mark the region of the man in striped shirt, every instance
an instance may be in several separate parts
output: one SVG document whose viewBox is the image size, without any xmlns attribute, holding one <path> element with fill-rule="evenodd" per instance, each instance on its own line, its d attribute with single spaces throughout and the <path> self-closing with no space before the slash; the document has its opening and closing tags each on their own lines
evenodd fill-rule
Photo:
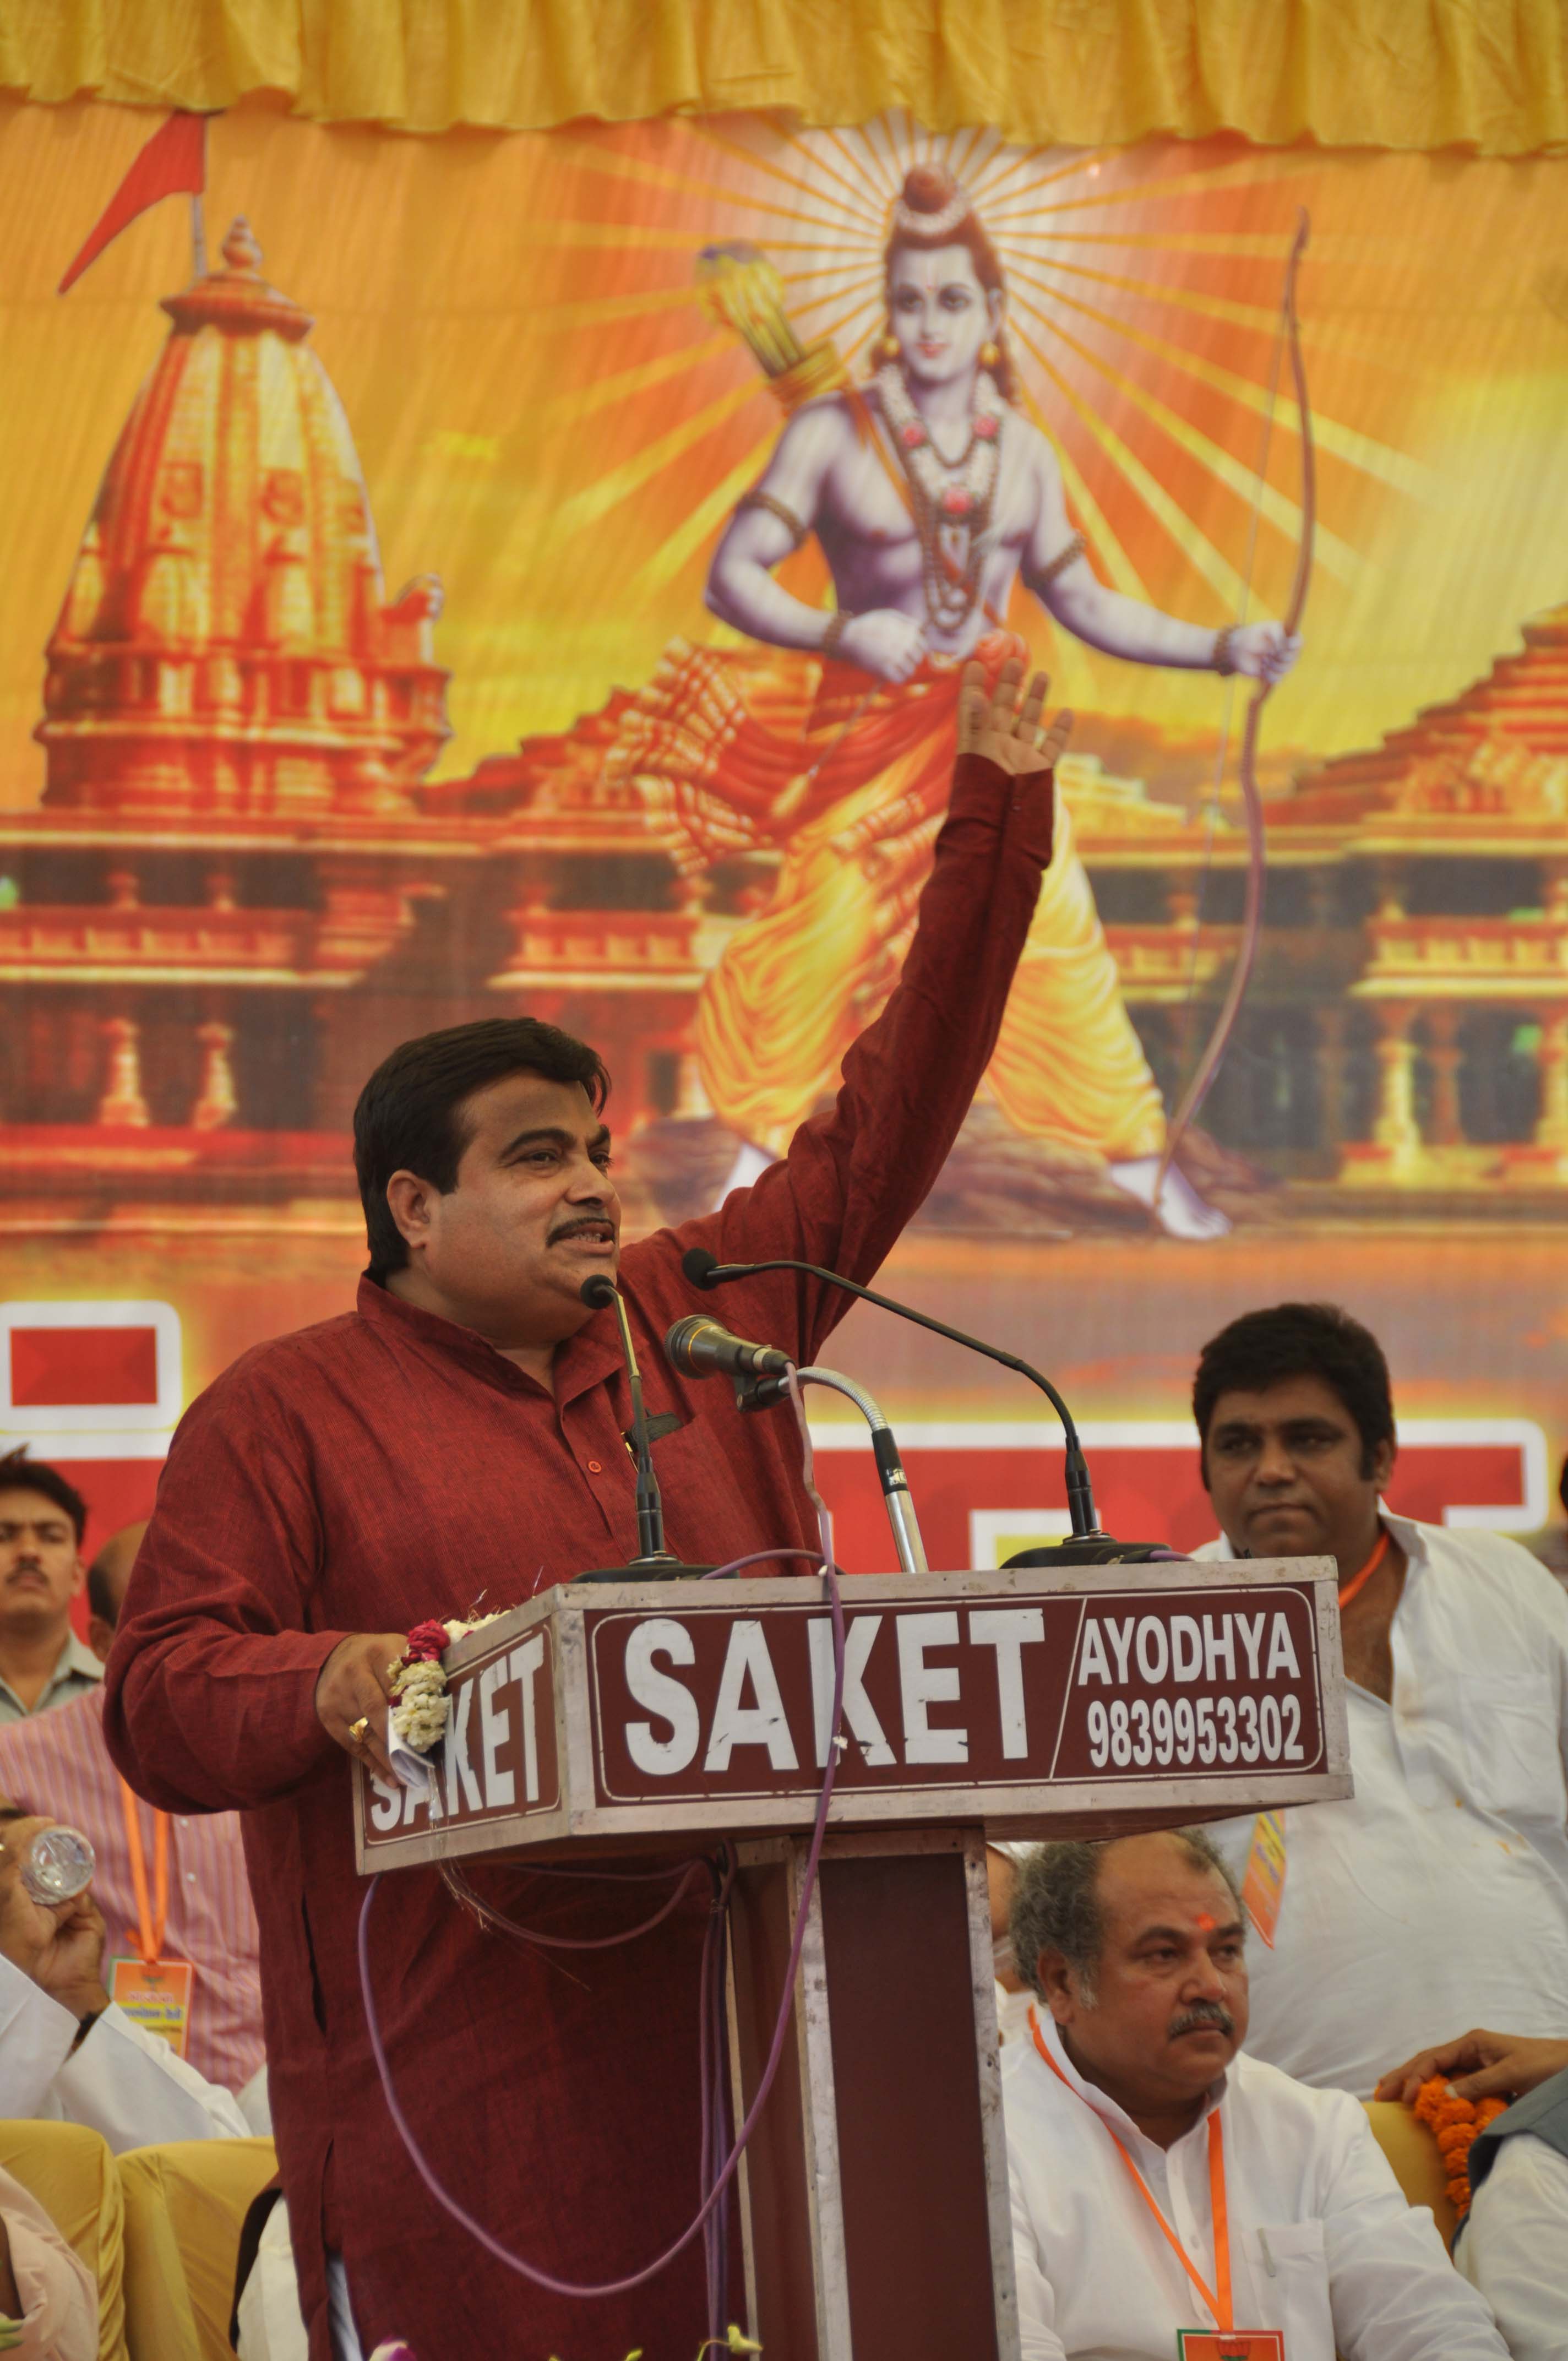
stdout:
<svg viewBox="0 0 1568 2361">
<path fill-rule="evenodd" d="M 111 1952 L 134 1959 L 151 1947 L 161 1957 L 189 1961 L 195 1970 L 186 2056 L 204 2079 L 237 2093 L 264 2062 L 257 1932 L 236 1813 L 161 1817 L 132 1795 L 109 1760 L 103 1738 L 104 1689 L 98 1684 L 70 1702 L 0 1729 L 0 1795 L 15 1806 L 78 1828 L 92 1840 L 98 1860 L 93 1890 L 107 1923 Z M 110 1537 L 89 1571 L 90 1634 L 100 1661 L 107 1654 L 144 1526 L 137 1523 Z M 167 1818 L 168 1909 L 159 1941 L 157 1859 L 159 1817 Z M 148 1911 L 144 1921 L 133 1864 L 133 1842 L 139 1845 Z"/>
</svg>

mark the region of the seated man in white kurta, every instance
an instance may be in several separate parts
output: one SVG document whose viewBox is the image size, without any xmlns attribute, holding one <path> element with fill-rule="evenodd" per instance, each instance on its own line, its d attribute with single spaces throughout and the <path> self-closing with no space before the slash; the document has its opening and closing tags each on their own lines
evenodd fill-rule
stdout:
<svg viewBox="0 0 1568 2361">
<path fill-rule="evenodd" d="M 1257 2361 L 1507 2361 L 1487 2305 L 1452 2267 L 1429 2212 L 1409 2208 L 1356 2102 L 1343 2092 L 1313 2091 L 1243 2053 L 1248 1995 L 1242 1906 L 1227 1871 L 1201 1831 L 1188 1829 L 1091 1844 L 1042 1846 L 1021 1865 L 1013 1915 L 1013 1949 L 1036 1996 L 1027 2039 L 1006 2048 L 1003 2074 L 1023 2361 L 1218 2361 L 1234 2354 Z"/>
<path fill-rule="evenodd" d="M 103 1981 L 105 1926 L 89 1890 L 67 1905 L 46 1909 L 30 1899 L 18 1869 L 33 1837 L 49 1822 L 6 1810 L 0 1813 L 0 2120 L 70 2121 L 97 2131 L 115 2153 L 170 2141 L 249 2136 L 252 2127 L 231 2093 L 209 2083 L 157 2036 L 146 2032 L 111 2001 Z"/>
<path fill-rule="evenodd" d="M 1329 1554 L 1338 1562 L 1353 1798 L 1289 1809 L 1282 1814 L 1285 1869 L 1272 1944 L 1254 1959 L 1254 2054 L 1313 2084 L 1367 2096 L 1398 2061 L 1477 2018 L 1534 2037 L 1568 2037 L 1568 1596 L 1520 1544 L 1488 1532 L 1420 1524 L 1382 1508 L 1398 1450 L 1387 1362 L 1369 1331 L 1333 1306 L 1288 1303 L 1244 1314 L 1203 1346 L 1193 1387 L 1203 1475 L 1223 1539 L 1195 1553 L 1201 1559 Z M 1217 1846 L 1239 1873 L 1255 1837 L 1253 1815 L 1212 1828 Z"/>
</svg>

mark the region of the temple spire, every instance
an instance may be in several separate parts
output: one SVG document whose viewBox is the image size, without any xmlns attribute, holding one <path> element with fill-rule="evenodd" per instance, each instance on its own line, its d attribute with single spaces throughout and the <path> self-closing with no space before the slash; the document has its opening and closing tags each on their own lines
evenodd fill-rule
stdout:
<svg viewBox="0 0 1568 2361">
<path fill-rule="evenodd" d="M 365 819 L 403 813 L 445 739 L 444 681 L 433 650 L 440 586 L 422 577 L 389 602 L 362 472 L 343 408 L 310 344 L 311 315 L 261 276 L 263 252 L 243 215 L 231 222 L 214 269 L 203 268 L 199 196 L 191 215 L 197 278 L 162 303 L 174 326 L 111 455 L 49 651 L 40 739 L 48 752 L 46 807 L 157 817 Z"/>
</svg>

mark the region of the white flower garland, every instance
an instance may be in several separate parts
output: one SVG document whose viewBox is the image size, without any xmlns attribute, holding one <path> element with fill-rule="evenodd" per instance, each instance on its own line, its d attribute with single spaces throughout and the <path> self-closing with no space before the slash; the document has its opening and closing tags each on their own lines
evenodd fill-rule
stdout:
<svg viewBox="0 0 1568 2361">
<path fill-rule="evenodd" d="M 904 464 L 932 511 L 948 522 L 965 522 L 982 519 L 989 512 L 999 465 L 1000 425 L 1005 409 L 992 376 L 982 369 L 977 380 L 969 445 L 959 460 L 949 467 L 937 451 L 927 424 L 911 398 L 901 368 L 890 362 L 877 371 L 876 391 Z"/>
<path fill-rule="evenodd" d="M 422 1755 L 429 1755 L 444 1737 L 450 1709 L 445 1669 L 441 1656 L 410 1653 L 389 1666 L 393 1700 L 390 1717 L 392 1730 L 406 1746 Z M 471 1619 L 450 1619 L 442 1623 L 448 1646 L 472 1631 L 497 1620 L 503 1610 Z M 422 1623 L 410 1638 L 432 1634 L 432 1625 Z"/>
</svg>

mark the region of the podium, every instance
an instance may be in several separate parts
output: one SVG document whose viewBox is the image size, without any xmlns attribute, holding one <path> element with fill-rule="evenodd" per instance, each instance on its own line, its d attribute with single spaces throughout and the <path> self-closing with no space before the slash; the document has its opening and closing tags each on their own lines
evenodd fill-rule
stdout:
<svg viewBox="0 0 1568 2361">
<path fill-rule="evenodd" d="M 796 1983 L 789 2047 L 739 2174 L 749 2332 L 779 2361 L 1018 2361 L 985 1857 L 986 1840 L 1127 1833 L 1351 1795 L 1334 1563 L 1311 1558 L 845 1577 L 844 1740 Z M 834 1671 L 830 1620 L 820 1576 L 558 1586 L 460 1641 L 446 1653 L 451 1718 L 430 1803 L 355 1773 L 360 1872 L 488 1854 L 584 1860 L 731 1840 L 740 1863 L 730 1915 L 731 2113 L 739 2123 L 755 2092 L 778 2013 L 829 1739 Z"/>
</svg>

